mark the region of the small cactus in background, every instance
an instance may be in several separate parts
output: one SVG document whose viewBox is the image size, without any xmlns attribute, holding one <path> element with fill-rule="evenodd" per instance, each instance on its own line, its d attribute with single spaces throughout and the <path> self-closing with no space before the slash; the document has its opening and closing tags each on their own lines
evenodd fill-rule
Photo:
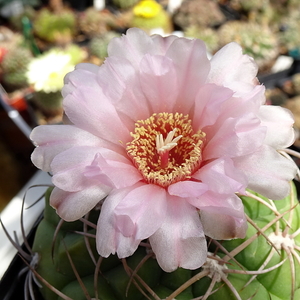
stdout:
<svg viewBox="0 0 300 300">
<path fill-rule="evenodd" d="M 300 19 L 299 15 L 298 10 L 294 11 L 290 11 L 287 17 L 281 19 L 281 22 L 283 30 L 277 35 L 279 35 L 279 39 L 280 45 L 284 50 L 284 52 L 288 53 L 292 56 L 296 58 L 300 58 L 300 36 L 299 25 Z"/>
<path fill-rule="evenodd" d="M 189 27 L 184 31 L 184 35 L 187 37 L 194 38 L 198 38 L 204 41 L 207 47 L 208 52 L 212 54 L 216 52 L 219 48 L 219 37 L 216 31 L 211 28 L 207 27 L 199 27 L 194 25 Z"/>
<path fill-rule="evenodd" d="M 19 46 L 8 51 L 5 55 L 2 62 L 1 66 L 3 73 L 3 81 L 5 85 L 9 87 L 9 89 L 15 89 L 24 87 L 28 86 L 28 83 L 26 75 L 28 68 L 29 63 L 32 61 L 33 57 L 32 53 L 28 49 Z"/>
<path fill-rule="evenodd" d="M 35 19 L 33 25 L 35 34 L 40 38 L 45 41 L 52 43 L 63 44 L 69 43 L 73 38 L 76 32 L 76 25 L 77 27 L 76 17 L 73 11 L 64 9 L 58 13 L 55 13 L 46 8 L 40 10 Z"/>
<path fill-rule="evenodd" d="M 224 15 L 215 1 L 209 0 L 185 0 L 181 5 L 175 12 L 173 18 L 174 23 L 179 26 L 184 30 L 189 27 L 193 25 L 204 27 L 210 27 L 217 26 L 223 23 L 226 19 Z"/>
<path fill-rule="evenodd" d="M 127 9 L 132 7 L 141 0 L 112 0 L 112 3 L 117 7 L 123 9 Z"/>
<path fill-rule="evenodd" d="M 16 33 L 14 32 L 10 29 L 5 26 L 0 26 L 0 38 L 1 48 L 5 49 L 8 51 L 17 47 L 18 47 L 24 42 L 24 38 L 23 37 L 20 33 Z"/>
<path fill-rule="evenodd" d="M 110 31 L 98 37 L 95 37 L 90 41 L 89 46 L 90 54 L 100 59 L 100 61 L 103 61 L 108 54 L 107 52 L 107 48 L 108 44 L 112 38 L 119 36 L 121 35 L 113 31 Z"/>
<path fill-rule="evenodd" d="M 47 115 L 56 115 L 62 113 L 62 101 L 61 90 L 63 86 L 63 79 L 66 74 L 74 69 L 74 66 L 86 58 L 86 54 L 78 45 L 70 45 L 64 49 L 58 48 L 53 48 L 50 50 L 45 52 L 38 57 L 33 59 L 29 65 L 27 74 L 28 82 L 31 84 L 35 91 L 33 98 L 33 100 L 40 109 Z"/>
<path fill-rule="evenodd" d="M 92 38 L 101 35 L 105 33 L 112 27 L 115 22 L 115 16 L 114 16 L 107 10 L 99 11 L 92 7 L 90 7 L 80 14 L 79 19 L 79 27 L 80 29 L 87 37 Z"/>
<path fill-rule="evenodd" d="M 24 7 L 24 11 L 22 13 L 15 15 L 11 16 L 9 19 L 10 26 L 15 29 L 19 31 L 22 31 L 23 27 L 22 20 L 22 18 L 27 17 L 31 22 L 33 21 L 36 14 L 36 10 L 32 7 L 27 5 L 27 6 Z"/>
<path fill-rule="evenodd" d="M 164 10 L 162 6 L 154 0 L 143 0 L 133 7 L 133 16 L 129 26 L 136 27 L 140 28 L 149 33 L 151 33 L 151 30 L 158 29 L 162 29 L 164 33 L 168 33 L 172 32 L 173 28 L 171 23 L 171 19 L 168 13 Z"/>
<path fill-rule="evenodd" d="M 253 57 L 258 65 L 261 71 L 269 68 L 273 63 L 279 54 L 278 42 L 275 34 L 271 30 L 268 26 L 262 26 L 258 24 L 250 22 L 233 21 L 229 21 L 220 27 L 218 31 L 219 34 L 220 46 L 222 46 L 230 42 L 236 42 L 240 44 L 243 48 L 245 53 Z"/>
</svg>

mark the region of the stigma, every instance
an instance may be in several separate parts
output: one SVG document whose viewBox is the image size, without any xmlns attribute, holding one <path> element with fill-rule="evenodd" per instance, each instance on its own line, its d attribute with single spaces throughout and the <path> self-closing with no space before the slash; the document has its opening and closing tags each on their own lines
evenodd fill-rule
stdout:
<svg viewBox="0 0 300 300">
<path fill-rule="evenodd" d="M 174 137 L 177 128 L 174 128 L 173 130 L 169 132 L 165 140 L 164 139 L 162 134 L 157 134 L 156 137 L 156 149 L 161 159 L 161 167 L 164 168 L 168 166 L 169 158 L 169 151 L 175 147 L 176 145 L 177 147 L 177 141 L 183 136 L 181 135 L 180 135 L 175 138 Z"/>
</svg>

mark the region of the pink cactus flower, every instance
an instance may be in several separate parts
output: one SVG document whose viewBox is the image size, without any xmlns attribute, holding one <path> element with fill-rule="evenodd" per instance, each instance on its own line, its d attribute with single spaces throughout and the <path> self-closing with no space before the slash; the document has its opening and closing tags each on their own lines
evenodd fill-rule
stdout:
<svg viewBox="0 0 300 300">
<path fill-rule="evenodd" d="M 296 166 L 277 151 L 291 145 L 294 141 L 293 118 L 289 111 L 282 108 L 265 105 L 264 87 L 256 79 L 257 67 L 252 58 L 243 54 L 240 46 L 235 43 L 229 43 L 208 60 L 204 43 L 198 39 L 192 40 L 175 37 L 149 36 L 141 30 L 132 28 L 123 36 L 112 40 L 108 48 L 109 55 L 102 66 L 79 64 L 74 71 L 66 76 L 63 91 L 65 113 L 68 121 L 63 125 L 46 125 L 35 128 L 30 136 L 37 146 L 32 155 L 32 161 L 39 168 L 53 174 L 52 181 L 55 186 L 50 199 L 51 204 L 62 218 L 68 221 L 79 219 L 97 205 L 105 197 L 97 227 L 97 247 L 99 254 L 105 257 L 115 253 L 121 258 L 132 255 L 142 240 L 148 239 L 160 265 L 166 272 L 178 268 L 197 269 L 206 261 L 207 247 L 205 235 L 217 239 L 227 239 L 244 237 L 247 226 L 242 203 L 237 193 L 244 194 L 246 187 L 275 200 L 285 197 L 289 191 L 289 182 L 295 176 Z"/>
</svg>

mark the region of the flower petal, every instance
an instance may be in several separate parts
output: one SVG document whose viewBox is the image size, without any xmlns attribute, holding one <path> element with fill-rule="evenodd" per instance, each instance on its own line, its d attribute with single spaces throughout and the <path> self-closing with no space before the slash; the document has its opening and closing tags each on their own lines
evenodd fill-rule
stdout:
<svg viewBox="0 0 300 300">
<path fill-rule="evenodd" d="M 193 178 L 199 180 L 208 187 L 209 190 L 222 195 L 226 195 L 238 192 L 244 192 L 248 182 L 246 177 L 240 169 L 236 168 L 233 162 L 230 158 L 226 156 L 215 160 L 205 165 L 193 174 Z"/>
<path fill-rule="evenodd" d="M 99 70 L 99 66 L 94 65 L 90 63 L 81 63 L 75 66 L 75 71 L 67 73 L 65 77 L 64 78 L 64 86 L 62 89 L 62 95 L 64 98 L 75 90 L 77 86 L 84 85 L 89 86 L 90 88 L 94 87 L 96 83 L 95 79 L 98 71 Z M 91 79 L 89 80 L 85 79 L 87 78 Z"/>
<path fill-rule="evenodd" d="M 175 35 L 171 35 L 163 37 L 159 35 L 155 34 L 151 36 L 151 37 L 155 45 L 155 50 L 156 50 L 155 54 L 161 55 L 165 55 L 167 51 L 173 42 L 179 38 L 179 37 Z"/>
<path fill-rule="evenodd" d="M 149 117 L 150 111 L 147 100 L 140 86 L 139 72 L 137 72 L 132 64 L 127 60 L 122 57 L 111 56 L 107 58 L 99 70 L 98 75 L 98 81 L 105 95 L 116 108 L 118 112 L 124 114 L 130 118 L 133 125 L 136 120 L 143 119 Z"/>
<path fill-rule="evenodd" d="M 117 188 L 130 186 L 141 180 L 141 175 L 135 167 L 130 162 L 127 157 L 106 149 L 94 147 L 85 147 L 83 146 L 71 148 L 57 155 L 53 160 L 51 167 L 53 174 L 52 180 L 55 185 L 60 188 L 67 191 L 72 192 L 78 191 L 83 189 L 87 186 L 93 184 L 102 184 Z"/>
<path fill-rule="evenodd" d="M 165 217 L 167 207 L 165 189 L 155 185 L 150 184 L 146 184 L 130 191 L 118 205 L 115 209 L 116 225 L 121 233 L 125 236 L 135 235 L 135 239 L 145 239 L 152 235 L 161 225 Z"/>
<path fill-rule="evenodd" d="M 207 185 L 201 182 L 189 181 L 179 181 L 179 182 L 172 184 L 168 187 L 168 194 L 184 198 L 191 197 L 199 197 L 208 190 L 208 189 Z"/>
<path fill-rule="evenodd" d="M 108 48 L 108 53 L 109 57 L 115 56 L 122 57 L 126 59 L 132 63 L 137 69 L 144 54 L 149 53 L 155 53 L 155 45 L 150 37 L 143 30 L 136 28 L 131 28 L 127 30 L 126 34 L 119 38 L 115 38 L 109 43 Z"/>
<path fill-rule="evenodd" d="M 169 196 L 167 200 L 168 204 L 167 213 L 163 224 L 149 239 L 157 260 L 162 269 L 167 272 L 173 271 L 179 267 L 190 269 L 196 269 L 203 265 L 207 257 L 207 245 L 197 210 L 181 198 L 173 196 Z"/>
<path fill-rule="evenodd" d="M 73 193 L 71 192 L 67 192 L 55 187 L 51 194 L 50 199 L 50 205 L 56 209 L 58 215 L 64 220 L 69 222 L 77 220 L 82 217 L 90 211 L 110 192 L 110 188 L 100 185 L 95 186 L 90 186 L 83 190 Z"/>
<path fill-rule="evenodd" d="M 267 132 L 265 143 L 270 146 L 276 149 L 283 149 L 292 145 L 295 139 L 295 133 L 293 128 L 294 120 L 292 113 L 288 110 L 284 108 L 278 106 L 274 106 L 266 105 L 261 107 L 259 111 L 259 117 L 262 122 L 262 126 L 267 126 L 268 129 Z"/>
<path fill-rule="evenodd" d="M 177 99 L 178 95 L 178 83 L 176 74 L 174 66 L 171 59 L 163 56 L 153 55 L 146 54 L 142 60 L 140 66 L 140 83 L 143 91 L 151 107 L 151 111 L 156 113 L 163 112 L 172 111 Z"/>
<path fill-rule="evenodd" d="M 137 187 L 136 185 L 135 187 L 131 187 L 112 191 L 109 195 L 105 200 L 102 206 L 100 216 L 98 220 L 96 241 L 97 249 L 98 253 L 103 257 L 107 257 L 111 254 L 117 253 L 119 258 L 123 258 L 132 255 L 137 248 L 141 240 L 135 239 L 135 235 L 129 236 L 125 236 L 120 232 L 115 224 L 115 209 L 118 205 L 126 196 L 131 190 Z"/>
<path fill-rule="evenodd" d="M 219 50 L 212 58 L 210 62 L 211 64 L 211 69 L 208 78 L 208 82 L 227 87 L 231 89 L 236 92 L 236 95 L 243 95 L 246 93 L 251 92 L 252 88 L 257 84 L 256 76 L 257 74 L 258 68 L 253 58 L 247 55 L 243 55 L 241 46 L 233 42 L 228 44 Z"/>
<path fill-rule="evenodd" d="M 209 62 L 207 55 L 205 44 L 199 39 L 190 40 L 182 38 L 174 39 L 167 52 L 165 55 L 173 61 L 177 73 L 178 83 L 178 88 L 179 93 L 178 102 L 175 110 L 185 114 L 189 113 L 194 104 L 195 98 L 201 85 L 205 84 L 210 68 Z"/>
<path fill-rule="evenodd" d="M 128 159 L 128 158 L 115 152 L 104 149 L 100 150 L 95 157 L 89 170 L 93 169 L 94 173 L 98 170 L 99 174 L 105 174 L 109 180 L 113 183 L 114 187 L 118 189 L 129 186 L 133 185 L 142 179 L 140 172 L 136 169 Z M 87 173 L 84 174 L 87 176 Z"/>
<path fill-rule="evenodd" d="M 87 76 L 85 70 L 80 69 L 68 74 L 67 83 L 71 83 L 74 87 L 72 91 L 64 98 L 63 105 L 67 116 L 73 124 L 105 140 L 118 144 L 121 139 L 125 143 L 127 142 L 126 137 L 130 136 L 127 128 L 120 118 L 114 106 L 103 93 L 102 89 L 96 81 L 96 76 L 93 75 Z"/>
<path fill-rule="evenodd" d="M 92 134 L 77 127 L 70 125 L 42 125 L 33 129 L 31 133 L 30 137 L 33 141 L 38 147 L 34 151 L 31 158 L 34 164 L 39 168 L 47 172 L 51 172 L 50 165 L 53 159 L 57 154 L 75 146 L 80 146 L 83 144 L 86 146 L 104 147 L 116 150 L 121 148 L 120 146 L 116 146 L 95 136 Z"/>
<path fill-rule="evenodd" d="M 209 210 L 200 210 L 200 216 L 204 231 L 206 235 L 214 239 L 218 239 L 225 240 L 223 239 L 243 238 L 245 237 L 247 228 L 247 221 L 245 215 L 241 218 L 236 218 L 231 216 L 224 213 L 222 209 L 213 211 Z"/>
<path fill-rule="evenodd" d="M 205 128 L 206 138 L 208 142 L 203 151 L 203 156 L 206 160 L 226 156 L 231 157 L 242 156 L 253 152 L 263 144 L 266 134 L 267 128 L 260 126 L 260 120 L 254 115 L 251 113 L 238 118 L 228 118 L 222 122 L 220 120 L 210 128 Z"/>
<path fill-rule="evenodd" d="M 243 157 L 233 158 L 235 166 L 243 171 L 247 177 L 249 182 L 248 187 L 264 196 L 274 200 L 282 199 L 287 196 L 290 190 L 289 181 L 295 177 L 297 168 L 294 162 L 287 159 L 281 155 L 275 150 L 269 146 L 263 146 L 254 153 Z"/>
<path fill-rule="evenodd" d="M 223 108 L 224 104 L 234 93 L 229 89 L 212 84 L 207 84 L 199 88 L 195 103 L 195 109 L 193 115 L 193 126 L 197 129 L 201 129 L 205 130 L 205 127 L 212 125 L 216 122 L 218 118 L 223 112 Z"/>
</svg>

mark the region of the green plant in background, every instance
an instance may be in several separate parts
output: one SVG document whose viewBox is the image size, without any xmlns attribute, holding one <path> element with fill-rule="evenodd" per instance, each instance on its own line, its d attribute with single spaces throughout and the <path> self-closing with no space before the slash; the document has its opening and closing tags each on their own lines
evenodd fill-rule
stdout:
<svg viewBox="0 0 300 300">
<path fill-rule="evenodd" d="M 55 13 L 46 8 L 40 10 L 35 19 L 33 25 L 35 34 L 41 39 L 51 43 L 60 43 L 64 44 L 70 42 L 73 38 L 77 30 L 76 28 L 77 24 L 76 17 L 73 11 L 66 9 L 60 11 Z"/>
<path fill-rule="evenodd" d="M 75 65 L 84 61 L 87 57 L 87 52 L 81 47 L 75 44 L 69 44 L 68 46 L 62 49 L 62 48 L 55 47 L 50 50 L 57 53 L 65 54 L 70 56 L 70 64 L 75 66 Z"/>
<path fill-rule="evenodd" d="M 300 17 L 297 9 L 293 11 L 289 11 L 291 12 L 284 18 L 282 18 L 281 23 L 283 29 L 279 34 L 279 39 L 281 47 L 288 53 L 292 56 L 296 58 L 300 58 L 300 34 L 299 27 Z"/>
<path fill-rule="evenodd" d="M 209 0 L 188 0 L 183 2 L 181 6 L 175 12 L 173 18 L 175 24 L 180 27 L 184 30 L 190 26 L 195 25 L 201 27 L 211 27 L 218 26 L 226 20 L 225 16 L 220 9 L 218 5 L 215 1 Z"/>
<path fill-rule="evenodd" d="M 99 11 L 92 7 L 91 7 L 89 8 L 88 8 L 83 12 L 79 15 L 79 25 L 80 29 L 87 37 L 92 38 L 101 35 L 105 33 L 109 30 L 109 28 L 113 27 L 115 23 L 115 16 L 114 16 L 107 10 Z"/>
<path fill-rule="evenodd" d="M 19 31 L 22 31 L 23 27 L 22 20 L 23 17 L 27 17 L 30 21 L 33 21 L 36 14 L 36 10 L 31 6 L 25 6 L 23 12 L 19 14 L 11 16 L 9 19 L 10 26 L 15 29 Z"/>
<path fill-rule="evenodd" d="M 112 0 L 112 3 L 119 8 L 123 9 L 127 9 L 132 7 L 141 0 Z"/>
<path fill-rule="evenodd" d="M 198 38 L 204 41 L 207 47 L 207 50 L 211 53 L 215 53 L 219 48 L 219 37 L 216 31 L 211 28 L 207 27 L 199 27 L 195 25 L 193 25 L 189 27 L 184 31 L 184 35 L 187 37 L 194 38 Z"/>
<path fill-rule="evenodd" d="M 22 88 L 28 86 L 28 83 L 26 75 L 28 68 L 29 63 L 33 60 L 33 56 L 29 49 L 19 46 L 8 50 L 8 51 L 5 55 L 1 64 L 1 66 L 3 73 L 3 81 L 10 91 L 12 89 Z"/>
<path fill-rule="evenodd" d="M 107 48 L 108 44 L 112 38 L 120 36 L 121 35 L 113 31 L 108 31 L 100 36 L 92 38 L 89 44 L 89 48 L 90 52 L 91 55 L 95 56 L 101 60 L 103 60 L 106 56 L 107 58 Z"/>
<path fill-rule="evenodd" d="M 240 44 L 243 48 L 245 53 L 253 57 L 259 66 L 260 70 L 264 70 L 270 66 L 279 55 L 279 50 L 277 37 L 275 33 L 267 26 L 261 26 L 260 24 L 249 22 L 233 21 L 229 21 L 222 25 L 218 31 L 219 35 L 220 47 L 230 42 L 236 42 Z"/>
</svg>

